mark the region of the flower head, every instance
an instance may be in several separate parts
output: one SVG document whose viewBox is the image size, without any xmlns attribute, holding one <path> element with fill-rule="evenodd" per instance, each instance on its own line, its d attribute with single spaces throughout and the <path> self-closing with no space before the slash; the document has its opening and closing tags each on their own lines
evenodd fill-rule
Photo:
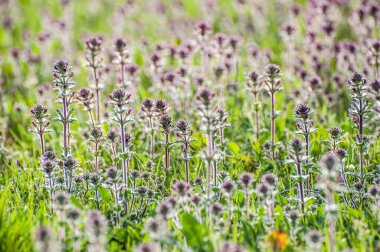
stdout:
<svg viewBox="0 0 380 252">
<path fill-rule="evenodd" d="M 101 49 L 103 41 L 102 37 L 98 36 L 96 37 L 90 38 L 85 41 L 86 47 L 87 50 L 94 54 L 97 54 Z"/>
<path fill-rule="evenodd" d="M 48 114 L 47 115 L 48 109 L 43 105 L 37 104 L 30 110 L 31 116 L 38 121 L 42 121 Z"/>
<path fill-rule="evenodd" d="M 159 99 L 161 100 L 156 100 L 154 105 L 155 105 L 154 109 L 157 114 L 158 112 L 158 115 L 162 115 L 166 113 L 167 113 L 170 108 L 167 102 L 163 100 Z"/>
<path fill-rule="evenodd" d="M 119 108 L 121 109 L 122 108 L 126 105 L 130 103 L 131 94 L 126 91 L 125 89 L 119 88 L 120 89 L 115 89 L 109 96 L 110 101 Z"/>
<path fill-rule="evenodd" d="M 121 53 L 125 52 L 126 49 L 127 51 L 127 45 L 128 45 L 126 41 L 120 38 L 119 38 L 115 40 L 114 46 L 115 50 L 119 53 Z"/>
<path fill-rule="evenodd" d="M 53 66 L 53 73 L 56 73 L 62 75 L 67 75 L 68 71 L 72 68 L 71 67 L 67 61 L 63 59 L 59 59 Z"/>
<path fill-rule="evenodd" d="M 196 30 L 200 36 L 200 37 L 204 38 L 208 36 L 209 35 L 211 31 L 211 27 L 209 26 L 210 25 L 204 22 L 200 22 L 200 24 L 199 22 L 196 28 Z"/>
<path fill-rule="evenodd" d="M 187 183 L 183 181 L 178 181 L 172 186 L 172 190 L 178 195 L 182 197 L 186 195 L 189 191 L 191 188 L 191 186 Z"/>
<path fill-rule="evenodd" d="M 340 128 L 333 126 L 335 127 L 330 128 L 328 131 L 329 135 L 332 140 L 339 140 L 343 133 L 343 129 L 342 131 Z"/>
<path fill-rule="evenodd" d="M 216 94 L 207 89 L 201 89 L 198 93 L 196 97 L 196 98 L 204 107 L 208 108 L 211 104 Z"/>
<path fill-rule="evenodd" d="M 222 184 L 222 189 L 228 194 L 232 193 L 233 189 L 234 191 L 235 185 L 232 181 L 228 180 L 226 182 L 225 180 Z"/>
<path fill-rule="evenodd" d="M 310 116 L 313 112 L 311 108 L 307 105 L 303 104 L 299 104 L 296 108 L 294 114 L 296 118 L 300 119 L 305 120 L 309 119 Z"/>
<path fill-rule="evenodd" d="M 295 153 L 296 154 L 302 153 L 301 152 L 303 148 L 303 144 L 300 138 L 294 138 L 294 139 L 290 141 L 290 147 L 291 151 Z"/>
<path fill-rule="evenodd" d="M 248 187 L 252 184 L 253 180 L 253 178 L 251 174 L 246 172 L 244 173 L 242 173 L 239 177 L 239 179 L 241 183 L 244 187 Z"/>
<path fill-rule="evenodd" d="M 164 130 L 162 131 L 166 134 L 169 134 L 172 126 L 172 117 L 168 114 L 163 114 L 159 119 L 159 126 Z"/>
</svg>

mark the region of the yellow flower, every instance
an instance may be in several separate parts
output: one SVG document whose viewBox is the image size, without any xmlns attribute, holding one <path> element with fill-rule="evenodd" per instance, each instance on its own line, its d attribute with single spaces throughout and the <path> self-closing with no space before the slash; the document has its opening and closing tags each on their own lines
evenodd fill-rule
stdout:
<svg viewBox="0 0 380 252">
<path fill-rule="evenodd" d="M 268 237 L 268 241 L 271 247 L 274 251 L 282 251 L 286 248 L 289 243 L 289 239 L 288 234 L 282 231 L 273 231 Z"/>
</svg>

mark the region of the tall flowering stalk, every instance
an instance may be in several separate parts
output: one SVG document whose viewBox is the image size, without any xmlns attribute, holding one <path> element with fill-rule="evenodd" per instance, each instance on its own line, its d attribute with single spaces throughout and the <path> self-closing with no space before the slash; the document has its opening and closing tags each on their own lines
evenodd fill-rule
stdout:
<svg viewBox="0 0 380 252">
<path fill-rule="evenodd" d="M 100 127 L 95 127 L 91 129 L 89 133 L 90 137 L 90 141 L 94 143 L 94 158 L 95 162 L 94 167 L 95 165 L 95 171 L 98 176 L 99 174 L 99 155 L 100 157 L 99 146 L 100 143 L 103 139 L 103 133 Z"/>
<path fill-rule="evenodd" d="M 253 105 L 255 114 L 256 134 L 256 140 L 259 141 L 260 131 L 260 125 L 259 110 L 260 108 L 259 95 L 262 90 L 262 83 L 259 79 L 259 75 L 255 72 L 253 71 L 248 75 L 247 80 L 247 86 L 249 91 L 253 96 L 254 100 L 253 101 Z"/>
<path fill-rule="evenodd" d="M 178 139 L 178 141 L 181 145 L 182 159 L 184 160 L 185 164 L 185 170 L 186 182 L 189 183 L 189 162 L 191 158 L 190 151 L 190 144 L 196 140 L 192 138 L 193 132 L 191 129 L 191 127 L 188 123 L 188 122 L 184 120 L 181 120 L 176 123 L 175 129 L 176 135 Z"/>
<path fill-rule="evenodd" d="M 334 153 L 337 158 L 338 159 L 340 164 L 340 168 L 339 173 L 343 180 L 343 183 L 346 188 L 346 192 L 348 193 L 350 201 L 353 207 L 357 207 L 352 197 L 351 196 L 351 188 L 347 178 L 347 175 L 345 169 L 345 162 L 348 155 L 347 154 L 346 150 L 341 148 L 338 148 Z M 343 193 L 343 197 L 344 201 L 348 204 L 348 200 L 346 198 L 344 190 Z"/>
<path fill-rule="evenodd" d="M 280 75 L 281 77 L 281 72 L 279 66 L 273 64 L 269 64 L 271 65 L 266 66 L 264 73 L 264 82 L 269 93 L 270 93 L 271 101 L 271 131 L 272 157 L 274 160 L 275 156 L 275 152 L 274 154 L 275 146 L 275 120 L 276 116 L 275 109 L 275 93 L 281 90 L 282 89 L 281 84 Z"/>
<path fill-rule="evenodd" d="M 208 67 L 207 69 L 208 63 L 207 43 L 207 41 L 209 36 L 211 32 L 211 28 L 207 23 L 203 22 L 202 22 L 197 25 L 196 30 L 200 44 L 201 52 L 202 70 L 203 78 L 206 79 L 207 79 L 208 73 Z"/>
<path fill-rule="evenodd" d="M 117 151 L 116 146 L 117 148 L 117 142 L 121 141 L 120 140 L 120 136 L 119 133 L 116 128 L 111 128 L 107 134 L 106 137 L 107 141 L 111 144 L 112 160 L 113 166 L 115 168 L 117 168 Z"/>
<path fill-rule="evenodd" d="M 149 123 L 150 143 L 150 157 L 152 161 L 154 157 L 154 124 L 155 108 L 155 104 L 153 100 L 149 98 L 142 100 L 142 105 L 141 109 L 144 114 L 146 118 L 148 118 Z"/>
<path fill-rule="evenodd" d="M 215 126 L 217 131 L 219 131 L 219 140 L 221 148 L 224 150 L 225 146 L 225 135 L 224 131 L 226 127 L 230 126 L 229 122 L 228 124 L 227 122 L 229 114 L 224 110 L 219 108 L 220 109 L 217 109 L 215 115 L 216 113 Z M 221 154 L 223 155 L 223 166 L 225 161 L 224 155 L 223 151 Z M 215 142 L 214 140 L 213 150 L 215 150 Z"/>
<path fill-rule="evenodd" d="M 50 125 L 50 121 L 45 118 L 48 116 L 48 111 L 46 107 L 42 105 L 35 105 L 30 111 L 30 113 L 34 121 L 32 121 L 32 125 L 33 127 L 32 132 L 36 133 L 39 137 L 40 144 L 41 150 L 41 156 L 43 156 L 45 152 L 45 142 L 43 136 L 45 134 L 50 131 L 46 128 Z"/>
<path fill-rule="evenodd" d="M 120 74 L 119 79 L 120 83 L 120 87 L 125 88 L 127 84 L 126 79 L 125 72 L 125 68 L 128 63 L 129 58 L 129 54 L 128 45 L 126 41 L 120 38 L 115 41 L 114 46 L 116 56 L 112 62 L 118 65 L 119 65 L 119 70 Z"/>
<path fill-rule="evenodd" d="M 166 101 L 162 100 L 156 100 L 154 103 L 154 113 L 155 117 L 157 117 L 159 121 L 158 122 L 160 125 L 160 121 L 163 116 L 167 115 L 167 114 L 170 109 L 170 107 Z M 155 131 L 154 122 L 154 118 L 151 118 L 150 122 L 151 138 L 151 148 L 150 150 L 151 158 L 153 161 L 154 155 L 154 129 Z M 169 140 L 169 135 L 167 134 L 166 140 Z"/>
<path fill-rule="evenodd" d="M 222 187 L 223 191 L 227 194 L 228 202 L 228 210 L 229 208 L 228 217 L 228 225 L 230 225 L 232 224 L 233 210 L 233 202 L 232 197 L 233 199 L 233 194 L 235 187 L 235 185 L 233 181 L 227 180 L 222 183 Z"/>
<path fill-rule="evenodd" d="M 170 139 L 170 135 L 172 128 L 172 119 L 170 115 L 168 114 L 163 114 L 159 119 L 159 125 L 162 130 L 162 132 L 165 136 L 164 149 L 165 147 L 165 168 L 168 170 L 170 167 L 170 144 L 171 146 Z"/>
<path fill-rule="evenodd" d="M 210 194 L 211 168 L 214 161 L 215 156 L 215 152 L 213 149 L 213 137 L 215 130 L 215 115 L 213 105 L 213 101 L 216 94 L 206 89 L 201 89 L 196 97 L 198 105 L 197 108 L 202 118 L 202 129 L 205 131 L 207 140 L 207 148 L 205 158 L 207 163 L 207 167 L 206 171 L 207 177 L 206 184 L 207 182 L 207 197 L 209 198 Z M 217 168 L 214 164 L 214 175 L 218 174 L 217 173 Z M 214 178 L 214 183 L 216 186 L 216 178 Z"/>
<path fill-rule="evenodd" d="M 56 158 L 55 154 L 51 151 L 47 151 L 42 156 L 41 160 L 41 164 L 42 168 L 41 169 L 44 174 L 47 181 L 50 198 L 50 208 L 51 214 L 53 214 L 53 210 L 54 188 L 54 176 L 56 168 Z"/>
<path fill-rule="evenodd" d="M 74 110 L 70 107 L 71 99 L 73 95 L 72 88 L 76 86 L 76 82 L 72 80 L 73 75 L 72 68 L 66 60 L 61 59 L 57 61 L 54 65 L 52 70 L 54 79 L 53 81 L 55 85 L 58 90 L 58 97 L 61 101 L 62 105 L 62 110 L 57 110 L 58 116 L 54 119 L 60 122 L 63 126 L 63 154 L 64 158 L 68 158 L 70 154 L 69 137 L 70 139 L 70 124 L 76 120 L 72 116 Z"/>
<path fill-rule="evenodd" d="M 364 155 L 368 147 L 368 143 L 367 139 L 364 135 L 365 120 L 367 119 L 370 112 L 370 105 L 368 101 L 367 88 L 367 82 L 363 75 L 359 73 L 355 72 L 350 77 L 347 82 L 347 86 L 351 93 L 352 100 L 351 105 L 348 111 L 349 116 L 355 127 L 357 131 L 357 135 L 355 137 L 355 144 L 359 151 L 360 178 L 363 179 L 364 175 Z"/>
<path fill-rule="evenodd" d="M 253 178 L 251 174 L 246 172 L 241 174 L 240 173 L 239 180 L 240 182 L 243 187 L 244 191 L 244 200 L 246 220 L 248 218 L 249 208 L 250 191 L 250 187 L 253 182 Z"/>
<path fill-rule="evenodd" d="M 100 81 L 99 71 L 103 66 L 103 60 L 99 55 L 102 49 L 103 38 L 99 37 L 89 38 L 85 43 L 86 45 L 86 53 L 85 58 L 87 62 L 87 66 L 91 68 L 94 83 L 93 88 L 95 90 L 96 98 L 96 118 L 98 125 L 100 122 L 101 117 L 100 108 L 101 101 L 100 98 L 100 92 L 103 87 L 101 86 Z"/>
<path fill-rule="evenodd" d="M 378 78 L 380 77 L 379 75 L 380 57 L 380 40 L 373 42 L 371 46 L 370 47 L 369 51 L 372 57 L 373 62 L 372 63 L 374 67 L 375 77 Z"/>
<path fill-rule="evenodd" d="M 300 200 L 299 200 L 301 207 L 301 212 L 304 213 L 305 211 L 305 204 L 304 187 L 303 183 L 305 179 L 306 176 L 303 176 L 302 168 L 302 164 L 305 160 L 305 157 L 303 151 L 303 145 L 302 141 L 298 138 L 294 138 L 290 143 L 290 151 L 288 163 L 294 164 L 296 169 L 297 175 L 292 177 L 295 178 L 298 183 L 298 191 Z"/>
<path fill-rule="evenodd" d="M 128 107 L 131 101 L 131 95 L 121 88 L 120 88 L 113 91 L 109 96 L 110 101 L 113 106 L 113 120 L 119 124 L 120 128 L 120 136 L 122 148 L 122 152 L 121 156 L 123 164 L 123 178 L 124 186 L 127 187 L 128 185 L 128 165 L 126 155 L 128 155 L 126 145 L 126 138 L 125 125 L 129 122 L 133 121 L 133 117 L 131 115 L 131 109 Z"/>
<path fill-rule="evenodd" d="M 299 104 L 296 108 L 294 114 L 297 120 L 297 124 L 296 125 L 298 130 L 293 133 L 298 134 L 299 134 L 304 136 L 305 142 L 305 152 L 306 184 L 306 189 L 309 189 L 310 185 L 309 171 L 308 167 L 309 159 L 310 139 L 309 138 L 310 134 L 311 134 L 317 130 L 313 127 L 314 125 L 314 121 L 310 120 L 310 116 L 313 112 L 310 107 L 304 104 Z"/>
<path fill-rule="evenodd" d="M 341 143 L 341 139 L 343 132 L 344 131 L 337 127 L 333 127 L 329 129 L 328 132 L 330 140 L 330 146 L 332 153 L 335 153 L 337 149 L 339 143 Z"/>
<path fill-rule="evenodd" d="M 334 154 L 330 153 L 331 154 L 325 154 L 322 158 L 320 162 L 321 172 L 322 170 L 321 178 L 319 182 L 319 186 L 325 193 L 327 198 L 327 202 L 325 210 L 327 214 L 329 225 L 328 229 L 329 231 L 329 251 L 333 252 L 335 251 L 336 229 L 336 214 L 339 207 L 335 204 L 334 199 L 334 194 L 338 189 L 339 186 L 336 180 L 337 176 L 337 163 L 338 163 Z"/>
<path fill-rule="evenodd" d="M 91 127 L 95 127 L 95 122 L 92 110 L 94 94 L 89 89 L 85 88 L 79 90 L 76 96 L 76 98 L 78 101 L 83 107 L 85 111 L 87 111 L 88 114 L 91 122 Z"/>
</svg>

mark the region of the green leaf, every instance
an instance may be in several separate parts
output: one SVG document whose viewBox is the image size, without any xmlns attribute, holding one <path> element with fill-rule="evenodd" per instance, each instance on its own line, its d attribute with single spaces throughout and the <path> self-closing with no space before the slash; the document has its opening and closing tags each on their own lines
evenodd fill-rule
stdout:
<svg viewBox="0 0 380 252">
<path fill-rule="evenodd" d="M 237 154 L 239 154 L 241 149 L 239 145 L 234 142 L 230 142 L 232 141 L 228 142 L 228 146 L 232 152 L 232 153 Z"/>
<path fill-rule="evenodd" d="M 200 224 L 194 216 L 188 213 L 184 213 L 181 217 L 181 221 L 182 229 L 184 235 L 189 246 L 196 251 L 213 251 L 212 245 L 210 241 L 207 239 L 209 235 L 209 228 L 205 225 Z"/>
<path fill-rule="evenodd" d="M 111 201 L 111 195 L 110 193 L 107 189 L 103 187 L 99 187 L 98 192 L 99 190 L 99 194 L 104 204 L 105 203 L 110 203 Z"/>
<path fill-rule="evenodd" d="M 72 204 L 80 209 L 83 209 L 83 205 L 81 203 L 75 196 L 71 196 L 71 200 Z"/>
</svg>

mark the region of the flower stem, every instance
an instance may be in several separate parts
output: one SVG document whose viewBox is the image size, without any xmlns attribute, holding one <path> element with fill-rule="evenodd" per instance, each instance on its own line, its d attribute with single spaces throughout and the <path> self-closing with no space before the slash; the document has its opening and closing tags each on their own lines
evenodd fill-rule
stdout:
<svg viewBox="0 0 380 252">
<path fill-rule="evenodd" d="M 275 141 L 275 96 L 274 92 L 271 92 L 271 136 L 272 152 L 272 156 L 273 160 L 275 157 L 275 151 L 274 153 L 275 147 L 274 149 Z"/>
</svg>

